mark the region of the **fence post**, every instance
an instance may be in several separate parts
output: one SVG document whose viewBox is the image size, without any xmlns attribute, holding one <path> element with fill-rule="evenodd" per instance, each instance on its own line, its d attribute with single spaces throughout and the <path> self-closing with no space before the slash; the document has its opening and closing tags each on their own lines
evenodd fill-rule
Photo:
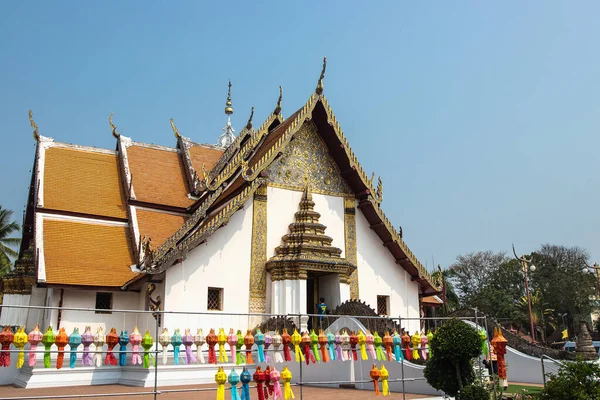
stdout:
<svg viewBox="0 0 600 400">
<path fill-rule="evenodd" d="M 155 321 L 155 337 L 154 372 L 154 400 L 158 399 L 157 398 L 157 389 L 158 369 L 158 352 L 159 330 L 159 321 L 161 318 L 160 310 L 156 310 Z"/>
</svg>

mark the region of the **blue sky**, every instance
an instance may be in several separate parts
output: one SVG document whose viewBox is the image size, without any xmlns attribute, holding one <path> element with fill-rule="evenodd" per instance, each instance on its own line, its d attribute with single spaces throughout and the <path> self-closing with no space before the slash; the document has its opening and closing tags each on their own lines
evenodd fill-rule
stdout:
<svg viewBox="0 0 600 400">
<path fill-rule="evenodd" d="M 241 129 L 253 104 L 256 108 L 255 123 L 262 121 L 275 106 L 279 84 L 284 86 L 284 116 L 301 107 L 314 90 L 324 54 L 329 58 L 324 91 L 364 169 L 382 176 L 384 184 L 384 210 L 396 226 L 402 225 L 406 242 L 425 265 L 450 265 L 457 255 L 479 250 L 509 251 L 512 241 L 520 252 L 530 252 L 543 243 L 582 246 L 600 263 L 600 172 L 600 102 L 599 3 L 592 1 L 414 2 L 392 1 L 263 2 L 131 1 L 25 1 L 0 3 L 0 113 L 2 190 L 0 204 L 15 211 L 19 221 L 25 202 L 35 148 L 27 116 L 30 107 L 41 133 L 60 141 L 114 149 L 107 118 L 112 111 L 120 132 L 139 141 L 175 146 L 168 119 L 173 116 L 181 133 L 196 141 L 214 143 L 226 120 L 223 109 L 228 78 L 233 81 L 234 128 Z"/>
</svg>

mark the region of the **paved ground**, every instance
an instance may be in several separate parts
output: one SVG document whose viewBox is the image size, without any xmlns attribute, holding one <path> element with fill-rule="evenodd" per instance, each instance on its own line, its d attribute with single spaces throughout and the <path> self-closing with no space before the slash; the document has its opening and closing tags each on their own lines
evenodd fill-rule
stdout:
<svg viewBox="0 0 600 400">
<path fill-rule="evenodd" d="M 153 399 L 152 388 L 140 388 L 115 385 L 99 385 L 95 386 L 66 387 L 37 389 L 25 389 L 8 386 L 0 386 L 0 399 L 58 399 L 62 395 L 75 396 L 68 398 L 73 399 L 134 400 L 148 400 Z M 373 391 L 303 387 L 303 398 L 313 400 L 342 400 L 356 399 L 367 400 L 382 399 L 382 397 L 376 397 Z M 157 395 L 158 400 L 182 400 L 186 399 L 203 400 L 212 400 L 216 398 L 215 385 L 196 385 L 198 386 L 164 387 L 158 389 L 164 393 Z M 432 398 L 430 396 L 406 394 L 406 400 Z M 385 399 L 396 400 L 402 400 L 404 395 L 397 393 L 392 393 Z M 301 399 L 299 387 L 292 387 L 297 400 Z M 197 389 L 196 391 L 180 392 L 169 392 L 169 390 L 181 390 L 184 389 Z M 252 389 L 250 398 L 257 399 L 256 389 Z M 111 394 L 107 396 L 90 397 L 90 394 Z M 230 392 L 226 391 L 226 399 L 230 399 Z M 135 394 L 124 394 L 134 392 Z"/>
</svg>

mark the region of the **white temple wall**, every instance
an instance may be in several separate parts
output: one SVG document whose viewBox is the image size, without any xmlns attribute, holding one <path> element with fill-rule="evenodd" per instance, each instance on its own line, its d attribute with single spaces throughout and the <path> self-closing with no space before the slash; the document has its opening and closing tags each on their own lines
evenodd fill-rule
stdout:
<svg viewBox="0 0 600 400">
<path fill-rule="evenodd" d="M 410 280 L 410 276 L 400 265 L 396 264 L 394 257 L 382 244 L 381 240 L 374 231 L 370 229 L 368 222 L 359 210 L 356 215 L 358 278 L 359 282 L 359 298 L 377 310 L 377 295 L 389 296 L 389 313 L 391 317 L 412 318 L 419 318 L 419 292 L 418 284 Z M 413 332 L 419 328 L 420 324 L 418 320 L 402 321 L 402 326 Z"/>
<path fill-rule="evenodd" d="M 25 325 L 27 320 L 28 310 L 27 308 L 6 308 L 2 307 L 0 315 L 0 326 L 11 325 L 9 326 Z M 29 306 L 31 295 L 27 294 L 4 294 L 2 302 L 2 306 Z"/>
<path fill-rule="evenodd" d="M 109 314 L 98 314 L 93 311 L 85 311 L 63 310 L 61 315 L 60 328 L 64 327 L 68 335 L 71 334 L 75 327 L 79 328 L 79 332 L 83 333 L 86 326 L 90 326 L 94 335 L 99 327 L 102 327 L 107 334 L 113 326 L 119 334 L 123 329 L 131 333 L 136 325 L 142 333 L 148 328 L 154 334 L 154 320 L 152 316 L 148 314 L 134 313 L 124 313 L 113 311 Z M 95 308 L 97 291 L 93 290 L 84 290 L 64 289 L 63 300 L 63 307 L 68 308 Z M 112 310 L 139 310 L 139 299 L 142 293 L 134 292 L 112 292 Z M 51 323 L 55 330 L 58 317 L 57 313 L 53 315 Z M 54 299 L 60 299 L 60 289 L 54 289 Z M 40 328 L 45 332 L 45 327 Z"/>
<path fill-rule="evenodd" d="M 276 247 L 282 244 L 282 237 L 289 232 L 289 225 L 294 222 L 294 215 L 299 209 L 299 204 L 302 196 L 302 192 L 272 187 L 269 186 L 267 192 L 267 221 L 268 226 L 267 235 L 267 258 L 274 256 Z M 325 234 L 333 238 L 332 246 L 340 248 L 342 252 L 341 256 L 344 257 L 345 245 L 344 214 L 344 201 L 342 197 L 317 194 L 313 193 L 312 197 L 315 204 L 314 210 L 321 214 L 319 222 L 327 227 Z"/>
<path fill-rule="evenodd" d="M 222 313 L 249 313 L 249 275 L 250 271 L 253 209 L 253 199 L 249 199 L 240 210 L 233 215 L 226 226 L 220 228 L 209 237 L 206 243 L 200 245 L 189 252 L 184 260 L 168 269 L 165 274 L 164 310 L 171 310 L 210 313 L 207 315 L 165 314 L 163 324 L 171 332 L 178 327 L 182 333 L 189 327 L 195 334 L 197 328 L 203 328 L 205 335 L 211 327 L 217 329 L 224 327 L 228 333 L 229 328 L 244 329 L 248 324 L 248 316 L 227 316 Z M 222 288 L 222 311 L 207 311 L 208 288 Z"/>
<path fill-rule="evenodd" d="M 340 304 L 340 282 L 338 274 L 331 274 L 329 275 L 325 275 L 318 278 L 319 292 L 319 297 L 323 297 L 328 307 L 328 310 L 332 310 Z"/>
</svg>

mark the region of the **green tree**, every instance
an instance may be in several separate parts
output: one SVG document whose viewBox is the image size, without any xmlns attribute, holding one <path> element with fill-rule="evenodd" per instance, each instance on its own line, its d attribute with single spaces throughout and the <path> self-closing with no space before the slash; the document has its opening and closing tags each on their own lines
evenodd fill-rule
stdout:
<svg viewBox="0 0 600 400">
<path fill-rule="evenodd" d="M 534 292 L 539 291 L 544 307 L 553 309 L 553 319 L 560 320 L 558 314 L 567 313 L 567 322 L 573 333 L 574 323 L 589 316 L 594 304 L 593 297 L 596 293 L 596 283 L 593 274 L 586 274 L 582 271 L 589 263 L 589 256 L 586 250 L 580 248 L 546 244 L 530 255 L 537 270 L 531 273 L 531 285 Z"/>
<path fill-rule="evenodd" d="M 423 373 L 428 383 L 433 387 L 444 392 L 449 395 L 454 396 L 466 386 L 474 382 L 475 376 L 471 360 L 481 353 L 481 339 L 476 329 L 457 319 L 451 319 L 440 327 L 430 343 L 432 354 Z"/>
<path fill-rule="evenodd" d="M 549 379 L 542 393 L 542 399 L 547 400 L 577 400 L 600 399 L 600 366 L 595 363 L 591 363 L 583 361 L 569 362 L 559 369 L 558 374 L 550 374 Z"/>
<path fill-rule="evenodd" d="M 525 292 L 524 287 L 524 277 L 522 274 L 520 264 L 515 260 L 505 260 L 503 263 L 499 264 L 495 268 L 491 268 L 481 291 L 472 295 L 469 306 L 477 308 L 486 314 L 498 319 L 514 320 L 520 315 L 518 305 L 518 301 Z"/>
<path fill-rule="evenodd" d="M 13 250 L 20 244 L 20 239 L 9 237 L 15 232 L 19 231 L 20 227 L 19 224 L 14 221 L 10 221 L 13 212 L 11 210 L 3 209 L 0 204 L 0 276 L 2 276 L 8 272 L 9 272 L 12 264 L 11 258 L 14 258 L 18 256 L 17 250 Z"/>
<path fill-rule="evenodd" d="M 530 294 L 531 306 L 531 314 L 534 327 L 536 331 L 536 336 L 540 331 L 542 335 L 541 339 L 545 341 L 546 334 L 548 329 L 556 330 L 557 326 L 554 309 L 548 307 L 541 294 L 539 289 Z M 521 321 L 522 326 L 527 327 L 529 326 L 529 304 L 526 296 L 522 296 L 517 307 L 521 310 L 521 315 L 516 319 Z"/>
</svg>

